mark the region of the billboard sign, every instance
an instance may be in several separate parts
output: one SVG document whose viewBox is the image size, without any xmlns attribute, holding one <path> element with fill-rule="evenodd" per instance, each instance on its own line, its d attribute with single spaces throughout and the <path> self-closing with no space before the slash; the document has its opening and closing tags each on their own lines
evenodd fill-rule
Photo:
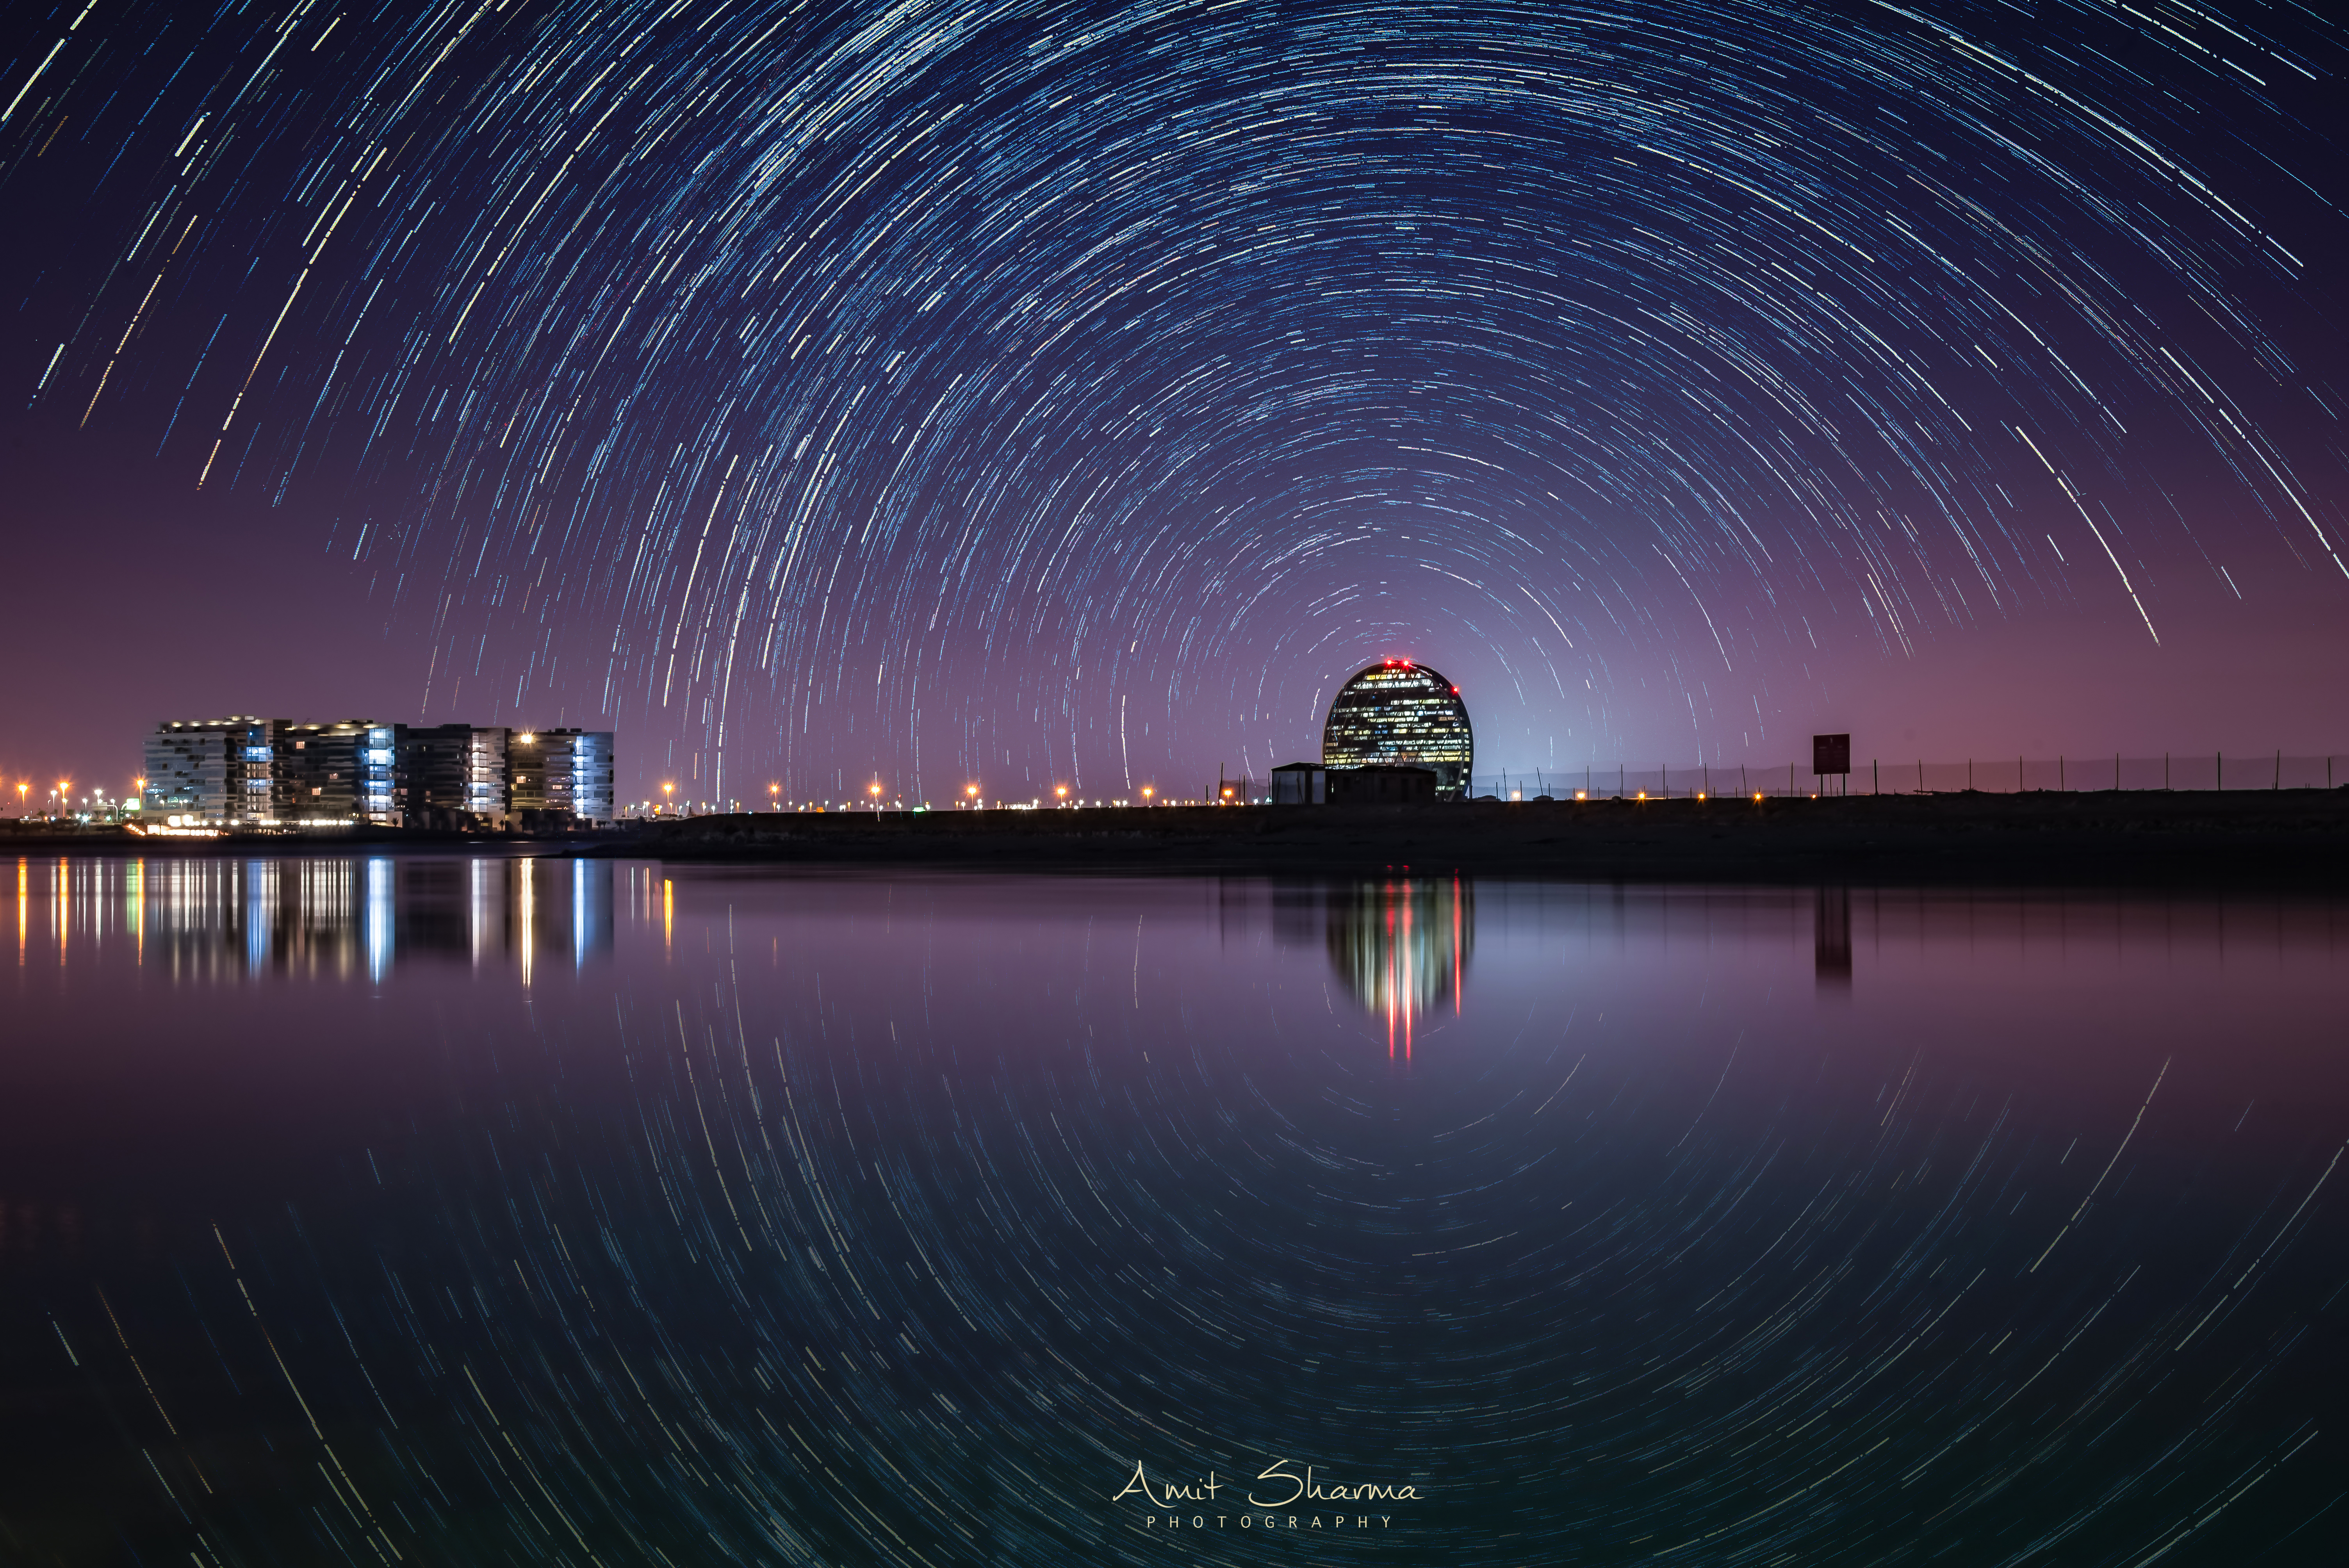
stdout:
<svg viewBox="0 0 2349 1568">
<path fill-rule="evenodd" d="M 1851 771 L 1851 737 L 1847 734 L 1815 735 L 1813 738 L 1813 770 L 1816 775 L 1847 774 Z"/>
</svg>

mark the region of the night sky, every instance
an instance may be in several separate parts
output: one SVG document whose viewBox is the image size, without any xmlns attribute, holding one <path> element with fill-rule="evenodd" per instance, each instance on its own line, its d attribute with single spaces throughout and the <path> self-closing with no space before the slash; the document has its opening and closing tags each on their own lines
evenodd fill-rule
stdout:
<svg viewBox="0 0 2349 1568">
<path fill-rule="evenodd" d="M 912 794 L 1164 791 L 1312 754 L 1337 683 L 1381 656 L 1425 660 L 1460 685 L 1478 727 L 1478 769 L 1788 760 L 1815 729 L 1852 730 L 1860 758 L 2349 749 L 2344 300 L 2344 30 L 2297 4 L 1785 5 L 998 4 L 131 4 L 12 6 L 0 38 L 5 603 L 0 770 L 126 785 L 154 721 L 230 712 L 616 727 L 623 795 L 823 796 L 875 779 Z"/>
</svg>

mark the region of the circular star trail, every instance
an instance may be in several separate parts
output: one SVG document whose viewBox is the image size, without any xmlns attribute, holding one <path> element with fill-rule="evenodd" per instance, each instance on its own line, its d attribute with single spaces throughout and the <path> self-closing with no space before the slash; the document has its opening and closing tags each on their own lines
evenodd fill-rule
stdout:
<svg viewBox="0 0 2349 1568">
<path fill-rule="evenodd" d="M 0 192 L 18 239 L 9 375 L 42 418 L 96 429 L 186 488 L 277 506 L 412 645 L 425 717 L 598 716 L 696 795 L 834 795 L 871 774 L 910 794 L 1122 791 L 1218 758 L 1256 769 L 1306 748 L 1334 684 L 1371 658 L 1404 653 L 1455 673 L 1501 765 L 1605 758 L 1629 736 L 1676 734 L 1705 758 L 1763 757 L 1816 666 L 2048 615 L 2152 651 L 2169 617 L 2295 573 L 2344 591 L 2339 332 L 2319 306 L 2340 244 L 2339 30 L 2292 5 L 1693 5 L 496 4 L 164 5 L 17 7 L 0 97 Z"/>
</svg>

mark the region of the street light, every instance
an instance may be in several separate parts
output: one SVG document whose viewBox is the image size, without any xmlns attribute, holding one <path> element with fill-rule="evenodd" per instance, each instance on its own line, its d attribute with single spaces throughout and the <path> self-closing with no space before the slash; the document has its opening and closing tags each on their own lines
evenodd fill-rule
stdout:
<svg viewBox="0 0 2349 1568">
<path fill-rule="evenodd" d="M 1153 803 L 1153 797 L 1154 793 L 1153 787 L 1145 786 L 1140 789 L 1146 807 Z"/>
<path fill-rule="evenodd" d="M 1068 790 L 1067 785 L 1056 786 L 1056 795 L 1061 802 L 1065 805 Z"/>
<path fill-rule="evenodd" d="M 666 782 L 661 785 L 664 792 L 664 809 L 669 807 L 673 802 L 673 794 L 674 787 L 673 783 Z"/>
<path fill-rule="evenodd" d="M 873 801 L 873 809 L 877 812 L 880 809 L 880 797 L 883 791 L 883 786 L 876 780 L 868 787 L 868 790 Z"/>
<path fill-rule="evenodd" d="M 776 783 L 771 783 L 770 787 L 771 803 L 771 810 L 779 810 L 779 803 L 780 785 Z"/>
<path fill-rule="evenodd" d="M 977 802 L 979 793 L 979 785 L 974 782 L 966 787 L 966 795 L 969 801 L 970 809 L 977 809 Z"/>
</svg>

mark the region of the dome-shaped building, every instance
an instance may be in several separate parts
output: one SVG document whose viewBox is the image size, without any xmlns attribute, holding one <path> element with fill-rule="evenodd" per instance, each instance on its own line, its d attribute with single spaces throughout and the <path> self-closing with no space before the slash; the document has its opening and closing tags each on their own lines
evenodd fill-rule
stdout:
<svg viewBox="0 0 2349 1568">
<path fill-rule="evenodd" d="M 1473 734 L 1467 712 L 1455 686 L 1429 666 L 1392 659 L 1361 670 L 1344 684 L 1332 701 L 1325 727 L 1322 758 L 1324 767 L 1416 766 L 1434 770 L 1439 799 L 1461 799 L 1466 795 L 1473 765 Z"/>
</svg>

